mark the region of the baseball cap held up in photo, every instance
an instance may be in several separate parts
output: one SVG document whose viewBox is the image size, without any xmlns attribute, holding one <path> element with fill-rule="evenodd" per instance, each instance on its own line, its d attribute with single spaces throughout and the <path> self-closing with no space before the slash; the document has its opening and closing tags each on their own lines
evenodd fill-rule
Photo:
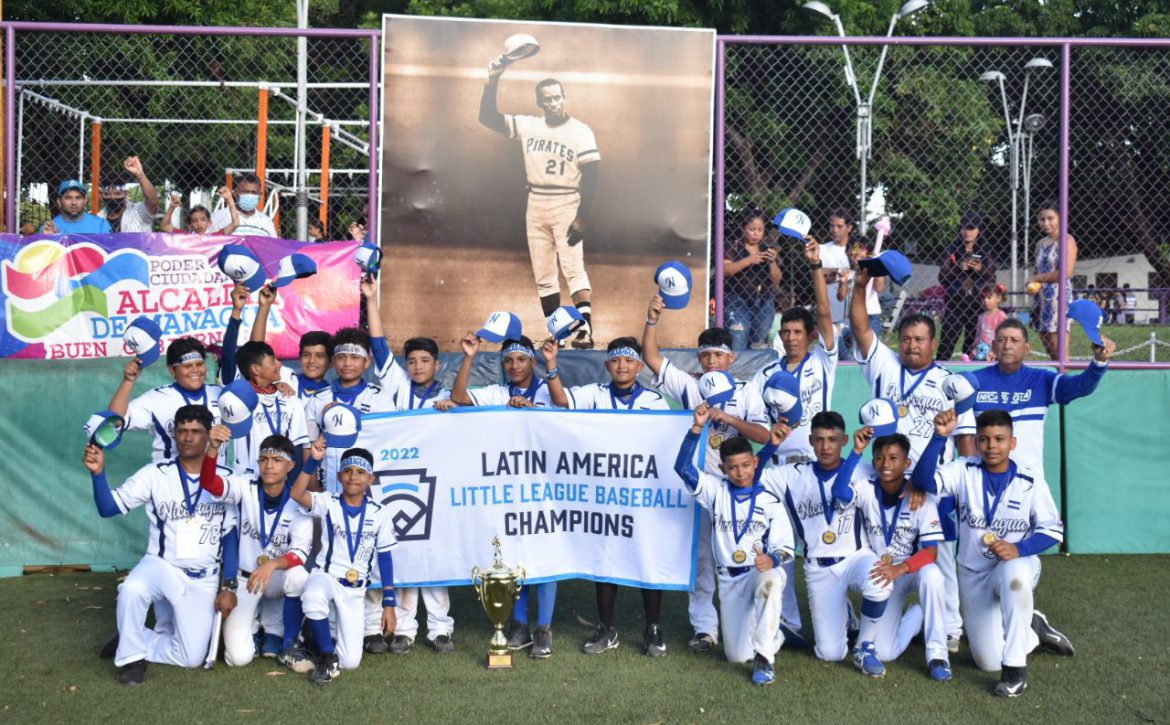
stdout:
<svg viewBox="0 0 1170 725">
<path fill-rule="evenodd" d="M 862 425 L 873 428 L 875 438 L 895 434 L 897 430 L 899 415 L 893 402 L 884 398 L 876 398 L 864 403 L 859 412 L 859 421 Z"/>
<path fill-rule="evenodd" d="M 858 264 L 869 271 L 871 277 L 889 276 L 896 283 L 903 286 L 912 276 L 912 266 L 909 260 L 900 252 L 893 250 L 882 251 L 878 256 L 860 260 Z"/>
<path fill-rule="evenodd" d="M 519 339 L 523 333 L 520 319 L 515 314 L 505 311 L 496 311 L 491 314 L 480 329 L 475 333 L 478 337 L 493 343 L 500 343 L 508 339 Z"/>
<path fill-rule="evenodd" d="M 655 271 L 654 279 L 659 289 L 659 293 L 666 309 L 683 309 L 688 305 L 693 285 L 693 280 L 690 270 L 682 263 L 678 261 L 668 261 L 659 266 Z"/>
<path fill-rule="evenodd" d="M 361 414 L 359 410 L 345 403 L 335 402 L 324 411 L 323 418 L 323 426 L 327 447 L 347 449 L 354 446 L 361 430 Z"/>
<path fill-rule="evenodd" d="M 778 213 L 772 221 L 781 234 L 803 241 L 811 228 L 811 219 L 803 212 L 794 208 L 787 208 Z"/>
<path fill-rule="evenodd" d="M 954 401 L 956 414 L 960 415 L 970 410 L 974 407 L 979 386 L 978 380 L 972 372 L 951 373 L 943 382 L 941 390 L 947 399 Z"/>
<path fill-rule="evenodd" d="M 698 387 L 705 402 L 711 406 L 719 406 L 731 400 L 736 390 L 736 384 L 734 379 L 728 372 L 715 370 L 706 373 L 700 378 Z"/>
<path fill-rule="evenodd" d="M 121 415 L 108 410 L 96 413 L 90 416 L 84 426 L 88 441 L 99 448 L 110 450 L 116 448 L 122 438 L 125 422 Z"/>
<path fill-rule="evenodd" d="M 259 258 L 249 249 L 243 245 L 226 244 L 218 255 L 217 264 L 220 270 L 233 281 L 244 284 L 250 292 L 258 291 L 264 284 L 265 278 L 264 268 Z"/>
<path fill-rule="evenodd" d="M 800 396 L 799 381 L 794 375 L 784 370 L 778 370 L 769 377 L 765 383 L 762 396 L 765 403 L 770 407 L 775 407 L 791 428 L 799 425 L 803 416 L 802 401 Z"/>
<path fill-rule="evenodd" d="M 568 338 L 572 333 L 585 324 L 584 317 L 575 306 L 560 306 L 548 317 L 547 326 L 549 331 L 555 339 L 560 340 Z"/>
<path fill-rule="evenodd" d="M 1079 324 L 1093 345 L 1100 347 L 1104 345 L 1100 332 L 1103 319 L 1102 309 L 1095 302 L 1086 299 L 1072 301 L 1068 306 L 1067 315 L 1068 319 Z"/>
<path fill-rule="evenodd" d="M 159 359 L 161 352 L 159 342 L 162 336 L 162 332 L 160 328 L 154 321 L 147 317 L 138 317 L 126 329 L 122 337 L 125 348 L 133 354 L 143 368 L 148 366 Z"/>
<path fill-rule="evenodd" d="M 233 438 L 243 437 L 249 433 L 253 422 L 253 413 L 259 404 L 259 396 L 249 381 L 238 377 L 236 380 L 224 388 L 219 398 L 218 404 L 221 422 L 231 430 Z"/>
</svg>

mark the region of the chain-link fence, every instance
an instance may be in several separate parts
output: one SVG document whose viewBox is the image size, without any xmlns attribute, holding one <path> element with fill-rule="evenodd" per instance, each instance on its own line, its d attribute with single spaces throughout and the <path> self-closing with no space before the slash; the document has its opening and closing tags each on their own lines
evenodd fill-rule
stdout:
<svg viewBox="0 0 1170 725">
<path fill-rule="evenodd" d="M 311 35 L 306 41 L 307 74 L 304 139 L 297 132 L 298 39 L 257 32 L 253 35 L 225 34 L 210 28 L 199 34 L 19 30 L 15 35 L 15 134 L 8 147 L 16 153 L 17 222 L 27 230 L 38 226 L 54 213 L 57 186 L 65 179 L 78 179 L 88 188 L 93 212 L 103 205 L 94 185 L 128 182 L 130 201 L 142 200 L 144 191 L 122 164 L 128 156 L 138 156 L 159 197 L 154 223 L 156 230 L 169 220 L 178 229 L 187 226 L 187 212 L 196 205 L 214 210 L 224 203 L 216 191 L 251 172 L 263 178 L 262 210 L 274 220 L 279 237 L 297 238 L 296 190 L 299 167 L 297 149 L 303 145 L 309 220 L 325 221 L 324 238 L 348 238 L 347 227 L 356 220 L 365 223 L 370 175 L 370 120 L 371 50 L 377 54 L 379 43 L 365 31 L 351 31 L 347 37 Z M 173 197 L 180 207 L 164 220 Z"/>
<path fill-rule="evenodd" d="M 870 313 L 882 313 L 887 327 L 895 316 L 922 310 L 939 321 L 941 358 L 978 355 L 987 289 L 1002 285 L 997 307 L 1043 330 L 1057 329 L 1057 259 L 1071 259 L 1074 250 L 1054 245 L 1060 185 L 1062 46 L 1003 45 L 992 39 L 962 46 L 912 45 L 889 46 L 876 88 L 873 84 L 883 50 L 871 40 L 848 47 L 854 73 L 849 74 L 841 45 L 721 39 L 723 128 L 716 164 L 724 187 L 722 224 L 716 224 L 716 278 L 724 280 L 716 316 L 735 330 L 743 346 L 766 345 L 778 313 L 791 304 L 810 305 L 813 292 L 797 244 L 770 227 L 757 247 L 751 221 L 794 206 L 813 218 L 812 236 L 842 248 L 841 265 L 874 248 L 876 220 L 889 216 L 892 229 L 883 247 L 904 252 L 914 263 L 914 275 L 906 287 L 875 290 L 870 296 Z M 1124 348 L 1148 339 L 1151 325 L 1165 324 L 1170 273 L 1170 245 L 1157 214 L 1170 203 L 1170 154 L 1166 100 L 1170 92 L 1170 47 L 1072 47 L 1069 68 L 1069 230 L 1076 243 L 1076 266 L 1068 271 L 1072 297 L 1093 297 L 1105 310 L 1106 331 Z M 835 283 L 829 287 L 835 321 L 848 323 L 846 304 Z M 1038 356 L 1047 356 L 1039 335 L 1033 343 Z M 1028 292 L 1037 275 L 1042 275 L 1039 294 Z M 1088 355 L 1072 342 L 1069 356 Z M 845 293 L 851 270 L 839 274 Z M 846 80 L 854 74 L 857 92 Z"/>
</svg>

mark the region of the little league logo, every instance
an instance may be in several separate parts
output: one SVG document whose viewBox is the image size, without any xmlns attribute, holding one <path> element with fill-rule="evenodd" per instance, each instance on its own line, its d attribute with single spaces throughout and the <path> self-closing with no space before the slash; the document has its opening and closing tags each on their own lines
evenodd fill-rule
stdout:
<svg viewBox="0 0 1170 725">
<path fill-rule="evenodd" d="M 433 509 L 436 485 L 436 478 L 428 475 L 427 469 L 380 470 L 376 472 L 377 481 L 371 489 L 371 496 L 379 503 L 391 510 L 397 538 L 401 541 L 429 540 L 431 528 L 431 516 Z"/>
</svg>

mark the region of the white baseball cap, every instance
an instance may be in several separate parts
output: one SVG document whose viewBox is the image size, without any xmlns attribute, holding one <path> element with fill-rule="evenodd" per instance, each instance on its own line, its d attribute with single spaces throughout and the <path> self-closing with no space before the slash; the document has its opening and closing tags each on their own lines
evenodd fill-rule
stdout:
<svg viewBox="0 0 1170 725">
<path fill-rule="evenodd" d="M 655 272 L 654 279 L 659 289 L 659 293 L 667 309 L 683 309 L 688 305 L 693 285 L 693 280 L 689 267 L 678 261 L 668 261 L 659 266 Z"/>
<path fill-rule="evenodd" d="M 126 329 L 122 338 L 126 348 L 130 350 L 143 368 L 158 360 L 161 353 L 159 342 L 162 336 L 162 332 L 159 326 L 152 320 L 146 317 L 138 317 Z"/>
<path fill-rule="evenodd" d="M 375 275 L 379 270 L 383 255 L 379 246 L 370 242 L 365 242 L 358 247 L 355 256 L 355 261 L 365 274 Z"/>
<path fill-rule="evenodd" d="M 804 241 L 812 225 L 811 219 L 802 211 L 795 208 L 787 208 L 778 213 L 774 218 L 773 222 L 781 234 Z"/>
<path fill-rule="evenodd" d="M 88 441 L 102 449 L 111 450 L 117 447 L 121 440 L 125 423 L 123 416 L 109 410 L 96 413 L 90 416 L 84 426 Z"/>
<path fill-rule="evenodd" d="M 243 283 L 251 293 L 260 289 L 264 284 L 264 270 L 260 259 L 249 249 L 243 245 L 229 244 L 224 246 L 218 256 L 217 263 L 220 270 L 227 276 L 236 282 Z"/>
<path fill-rule="evenodd" d="M 250 383 L 241 377 L 224 388 L 221 392 L 218 403 L 221 422 L 231 430 L 233 438 L 243 437 L 249 433 L 253 422 L 253 414 L 259 403 L 258 395 Z"/>
<path fill-rule="evenodd" d="M 702 376 L 699 380 L 699 390 L 704 400 L 708 405 L 717 406 L 727 402 L 732 399 L 736 391 L 736 384 L 734 379 L 727 371 L 710 371 Z"/>
<path fill-rule="evenodd" d="M 571 305 L 558 307 L 547 320 L 547 328 L 556 340 L 564 340 L 584 324 L 584 317 L 576 307 Z"/>
<path fill-rule="evenodd" d="M 286 256 L 280 260 L 278 272 L 271 285 L 277 288 L 286 286 L 295 280 L 310 277 L 317 273 L 317 264 L 313 259 L 303 254 L 294 253 Z"/>
<path fill-rule="evenodd" d="M 899 417 L 897 409 L 893 402 L 884 398 L 875 398 L 864 404 L 859 411 L 859 422 L 863 425 L 874 429 L 874 438 L 891 435 L 897 432 Z"/>
<path fill-rule="evenodd" d="M 762 396 L 765 404 L 776 407 L 786 420 L 789 426 L 794 427 L 799 425 L 803 416 L 803 410 L 799 387 L 799 381 L 794 375 L 784 370 L 778 370 L 769 377 L 765 383 Z"/>
<path fill-rule="evenodd" d="M 514 314 L 506 311 L 496 311 L 491 314 L 484 324 L 476 333 L 478 337 L 497 344 L 509 339 L 518 340 L 522 335 L 522 328 L 520 319 Z"/>
<path fill-rule="evenodd" d="M 972 409 L 975 405 L 979 384 L 973 372 L 969 372 L 954 373 L 945 378 L 941 386 L 943 394 L 955 403 L 955 414 L 960 415 Z"/>
<path fill-rule="evenodd" d="M 339 402 L 334 402 L 325 411 L 323 415 L 323 426 L 327 446 L 337 448 L 347 449 L 353 447 L 356 442 L 361 429 L 361 413 L 355 407 Z"/>
</svg>

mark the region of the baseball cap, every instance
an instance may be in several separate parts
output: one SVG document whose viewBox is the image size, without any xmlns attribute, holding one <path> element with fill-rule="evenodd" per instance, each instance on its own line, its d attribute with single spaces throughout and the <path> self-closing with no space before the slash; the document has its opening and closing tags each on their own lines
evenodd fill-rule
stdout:
<svg viewBox="0 0 1170 725">
<path fill-rule="evenodd" d="M 982 215 L 974 211 L 968 211 L 963 214 L 960 223 L 960 227 L 965 229 L 974 228 L 982 229 L 984 222 Z"/>
<path fill-rule="evenodd" d="M 126 348 L 130 350 L 139 361 L 143 368 L 158 360 L 161 352 L 159 342 L 162 336 L 162 331 L 154 321 L 146 317 L 138 317 L 126 329 L 122 338 Z"/>
<path fill-rule="evenodd" d="M 258 395 L 250 383 L 243 378 L 239 378 L 224 388 L 221 392 L 218 403 L 221 422 L 231 430 L 232 436 L 238 438 L 248 434 L 252 425 L 254 411 L 259 403 Z"/>
<path fill-rule="evenodd" d="M 781 234 L 804 241 L 811 227 L 811 219 L 803 212 L 794 208 L 787 208 L 778 213 L 772 221 Z"/>
<path fill-rule="evenodd" d="M 688 305 L 693 285 L 693 280 L 690 270 L 681 262 L 672 260 L 664 263 L 657 268 L 654 275 L 654 279 L 659 289 L 659 293 L 667 309 L 683 309 Z"/>
<path fill-rule="evenodd" d="M 484 324 L 475 334 L 479 337 L 493 343 L 500 343 L 508 339 L 519 339 L 522 335 L 522 328 L 520 320 L 515 314 L 504 311 L 496 311 L 491 314 Z"/>
<path fill-rule="evenodd" d="M 767 405 L 776 407 L 792 428 L 798 426 L 803 416 L 802 401 L 800 395 L 798 379 L 792 374 L 784 370 L 778 370 L 769 377 L 765 383 L 762 397 Z"/>
<path fill-rule="evenodd" d="M 317 264 L 313 259 L 305 255 L 296 253 L 285 256 L 280 261 L 277 275 L 270 284 L 277 288 L 286 286 L 296 279 L 300 279 L 312 276 L 317 273 Z"/>
<path fill-rule="evenodd" d="M 355 261 L 364 273 L 372 275 L 376 274 L 379 270 L 383 255 L 380 247 L 373 243 L 369 242 L 365 242 L 357 248 L 355 255 Z"/>
<path fill-rule="evenodd" d="M 547 326 L 550 333 L 558 340 L 565 339 L 585 323 L 583 316 L 575 306 L 561 306 L 550 315 L 547 321 Z"/>
<path fill-rule="evenodd" d="M 89 442 L 103 449 L 112 450 L 120 443 L 125 423 L 123 416 L 109 410 L 96 413 L 90 416 L 84 426 L 85 433 Z"/>
<path fill-rule="evenodd" d="M 713 406 L 718 406 L 731 400 L 736 390 L 736 384 L 734 379 L 727 371 L 710 371 L 702 376 L 699 380 L 700 393 L 707 404 Z"/>
<path fill-rule="evenodd" d="M 858 264 L 869 271 L 872 277 L 889 276 L 896 284 L 903 285 L 912 277 L 912 266 L 909 260 L 900 252 L 893 250 L 882 251 L 878 256 L 860 260 Z"/>
<path fill-rule="evenodd" d="M 970 410 L 974 407 L 979 386 L 978 380 L 972 372 L 952 373 L 942 382 L 942 391 L 947 399 L 954 401 L 956 414 L 960 415 Z"/>
<path fill-rule="evenodd" d="M 226 244 L 218 255 L 217 264 L 220 270 L 227 276 L 233 280 L 244 284 L 251 293 L 260 289 L 264 284 L 264 270 L 260 259 L 249 249 L 243 245 Z"/>
<path fill-rule="evenodd" d="M 335 402 L 328 407 L 323 416 L 323 427 L 327 446 L 346 449 L 355 445 L 361 429 L 361 413 L 355 408 L 345 403 Z"/>
<path fill-rule="evenodd" d="M 859 411 L 859 422 L 864 426 L 873 427 L 875 438 L 895 434 L 897 430 L 899 415 L 893 402 L 883 398 L 876 398 L 864 404 Z"/>
<path fill-rule="evenodd" d="M 1099 347 L 1104 345 L 1100 332 L 1103 316 L 1101 308 L 1093 301 L 1084 299 L 1071 302 L 1068 307 L 1067 316 L 1069 320 L 1077 322 L 1082 328 L 1092 344 Z"/>
<path fill-rule="evenodd" d="M 60 184 L 57 190 L 57 195 L 59 196 L 63 195 L 66 191 L 73 190 L 77 190 L 84 194 L 87 192 L 83 184 L 79 181 L 72 179 L 67 179 Z"/>
</svg>

